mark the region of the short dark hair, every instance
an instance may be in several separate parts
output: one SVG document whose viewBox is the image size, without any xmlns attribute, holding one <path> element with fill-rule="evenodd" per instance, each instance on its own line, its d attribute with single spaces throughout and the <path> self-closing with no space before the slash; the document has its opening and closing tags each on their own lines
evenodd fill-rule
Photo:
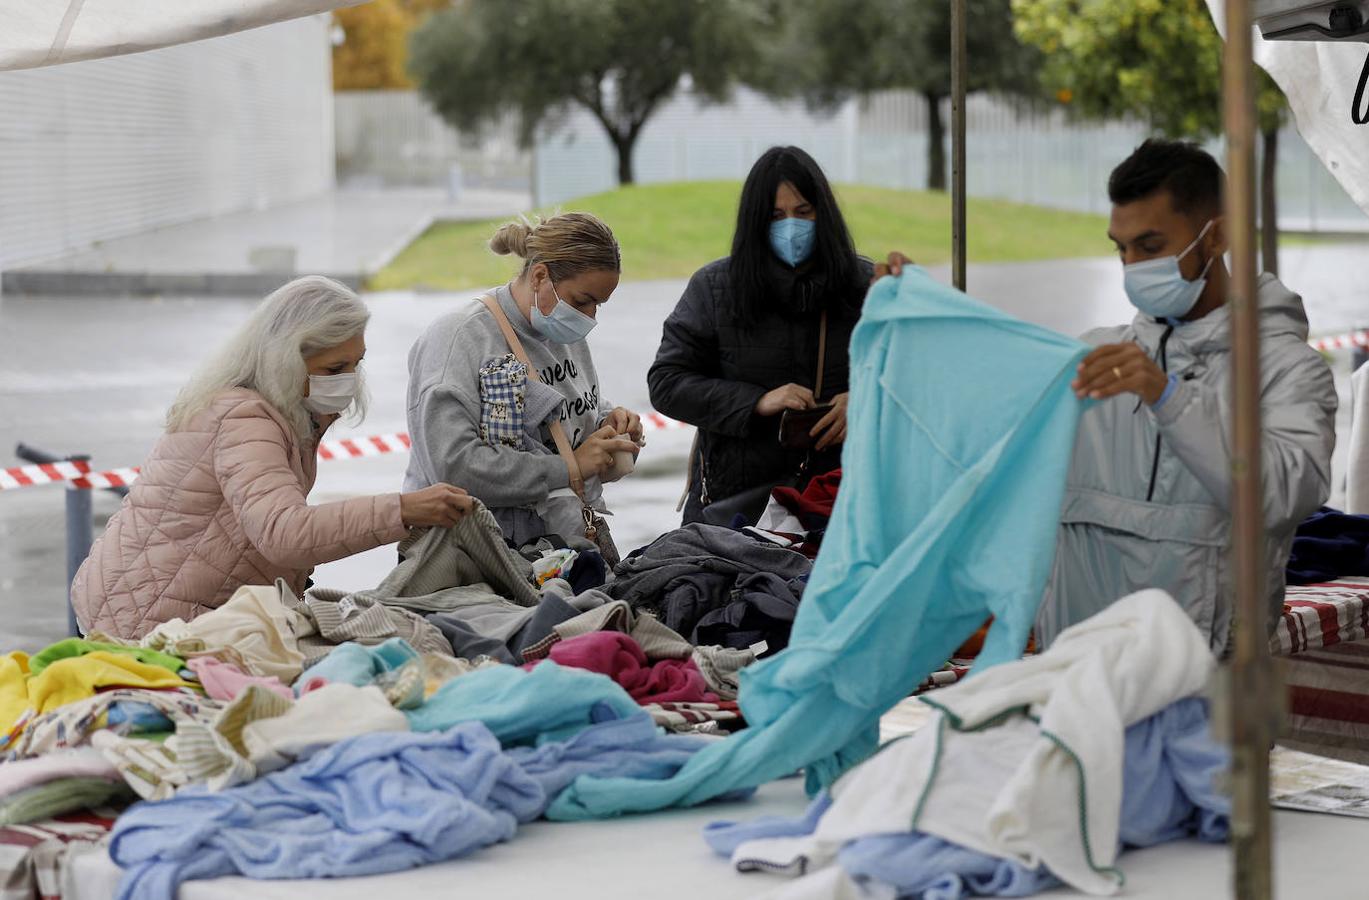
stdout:
<svg viewBox="0 0 1369 900">
<path fill-rule="evenodd" d="M 805 151 L 795 146 L 771 147 L 754 164 L 742 189 L 729 264 L 730 283 L 734 296 L 733 318 L 742 324 L 754 324 L 763 308 L 775 300 L 772 271 L 775 261 L 769 235 L 776 194 L 781 183 L 788 182 L 813 206 L 816 218 L 814 250 L 805 270 L 823 285 L 817 296 L 821 304 L 853 304 L 858 307 L 865 293 L 859 260 L 850 234 L 829 183 L 817 162 Z"/>
<path fill-rule="evenodd" d="M 1195 143 L 1189 142 L 1149 139 L 1111 172 L 1108 184 L 1109 198 L 1114 205 L 1122 205 L 1149 197 L 1162 190 L 1169 191 L 1175 211 L 1187 215 L 1197 214 L 1210 217 L 1221 216 L 1225 182 L 1224 172 L 1214 158 Z"/>
</svg>

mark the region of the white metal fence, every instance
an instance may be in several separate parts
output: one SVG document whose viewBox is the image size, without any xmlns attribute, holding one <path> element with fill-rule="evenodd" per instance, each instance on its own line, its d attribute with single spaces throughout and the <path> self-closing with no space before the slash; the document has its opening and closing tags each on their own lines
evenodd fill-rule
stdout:
<svg viewBox="0 0 1369 900">
<path fill-rule="evenodd" d="M 816 114 L 799 103 L 777 103 L 744 88 L 723 106 L 702 105 L 685 90 L 663 106 L 645 127 L 633 154 L 638 183 L 743 178 L 757 155 L 774 144 L 798 144 L 813 154 L 834 181 L 920 189 L 927 180 L 927 111 L 922 97 L 901 91 L 878 95 L 862 103 L 847 103 L 829 114 Z M 536 203 L 551 205 L 616 187 L 617 156 L 596 120 L 588 112 L 574 111 L 539 135 L 531 156 L 518 149 L 512 126 L 497 129 L 481 144 L 464 143 L 412 92 L 351 92 L 336 96 L 338 172 L 340 180 L 371 180 L 386 184 L 442 184 L 455 163 L 468 183 L 531 190 Z M 978 94 L 968 105 L 967 181 L 971 195 L 1083 211 L 1106 212 L 1106 176 L 1148 133 L 1136 123 L 1093 124 L 1070 121 L 1061 110 L 1033 110 Z M 1293 230 L 1369 230 L 1369 219 L 1348 198 L 1291 126 L 1281 134 L 1278 174 L 1281 226 Z"/>
<path fill-rule="evenodd" d="M 493 188 L 527 190 L 530 178 L 530 154 L 518 146 L 513 122 L 491 130 L 477 141 L 463 139 L 429 108 L 417 92 L 408 90 L 379 91 L 348 91 L 335 93 L 335 137 L 338 179 L 344 185 L 411 186 L 446 184 L 456 166 L 464 184 Z"/>
</svg>

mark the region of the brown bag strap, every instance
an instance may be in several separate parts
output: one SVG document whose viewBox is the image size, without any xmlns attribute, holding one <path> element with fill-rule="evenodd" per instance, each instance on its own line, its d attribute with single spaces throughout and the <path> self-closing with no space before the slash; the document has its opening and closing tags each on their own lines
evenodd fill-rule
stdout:
<svg viewBox="0 0 1369 900">
<path fill-rule="evenodd" d="M 825 361 L 828 325 L 828 311 L 824 309 L 821 315 L 817 369 L 814 394 L 816 400 L 821 402 L 825 370 Z"/>
<path fill-rule="evenodd" d="M 482 303 L 490 310 L 516 359 L 527 367 L 529 378 L 540 383 L 541 379 L 537 370 L 528 357 L 510 321 L 494 296 L 486 293 L 481 298 Z M 575 494 L 583 501 L 584 495 L 584 479 L 565 430 L 560 421 L 552 422 L 549 429 L 554 443 L 568 470 L 570 485 Z"/>
</svg>

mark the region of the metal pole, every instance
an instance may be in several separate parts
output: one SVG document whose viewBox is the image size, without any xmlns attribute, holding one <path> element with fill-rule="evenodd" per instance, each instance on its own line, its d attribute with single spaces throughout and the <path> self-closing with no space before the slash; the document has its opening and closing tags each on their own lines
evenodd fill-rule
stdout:
<svg viewBox="0 0 1369 900">
<path fill-rule="evenodd" d="M 952 279 L 955 287 L 962 291 L 966 289 L 966 127 L 967 33 L 966 0 L 951 0 L 951 89 L 952 111 Z"/>
<path fill-rule="evenodd" d="M 71 585 L 79 569 L 89 554 L 93 541 L 93 490 L 81 489 L 68 485 L 65 490 L 67 574 L 68 600 L 67 610 L 69 634 L 74 637 L 81 636 L 71 598 Z M 89 462 L 89 456 L 70 456 L 72 462 Z"/>
<path fill-rule="evenodd" d="M 88 489 L 77 489 L 67 486 L 65 493 L 65 514 L 68 602 L 68 629 L 71 636 L 79 636 L 79 630 L 71 601 L 70 586 L 79 568 L 89 554 L 93 541 L 93 491 Z M 62 461 L 77 462 L 89 462 L 89 455 L 77 455 L 62 457 L 22 443 L 17 444 L 14 453 L 19 459 L 38 464 L 48 464 Z M 120 496 L 127 496 L 127 487 L 106 489 Z"/>
<path fill-rule="evenodd" d="M 1260 446 L 1261 436 L 1259 338 L 1256 299 L 1255 162 L 1255 105 L 1251 0 L 1225 0 L 1227 36 L 1223 66 L 1223 84 L 1228 184 L 1226 223 L 1232 261 L 1229 303 L 1231 310 L 1233 442 L 1232 473 L 1232 542 L 1235 595 L 1235 631 L 1229 698 L 1233 763 L 1233 807 L 1234 895 L 1241 900 L 1267 900 L 1272 897 L 1271 820 L 1269 801 L 1269 749 L 1274 736 L 1273 692 L 1284 689 L 1276 680 L 1266 638 L 1267 604 Z"/>
</svg>

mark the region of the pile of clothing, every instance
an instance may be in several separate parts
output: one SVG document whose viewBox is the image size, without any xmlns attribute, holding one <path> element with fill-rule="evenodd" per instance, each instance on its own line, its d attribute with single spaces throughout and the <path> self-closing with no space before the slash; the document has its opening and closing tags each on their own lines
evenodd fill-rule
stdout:
<svg viewBox="0 0 1369 900">
<path fill-rule="evenodd" d="M 277 588 L 245 588 L 220 610 L 150 639 L 160 650 L 103 639 L 63 641 L 33 656 L 11 652 L 0 667 L 0 728 L 6 736 L 0 772 L 0 824 L 63 828 L 103 815 L 106 828 L 91 828 L 80 840 L 99 840 L 116 814 L 108 852 L 125 870 L 120 897 L 173 898 L 181 881 L 238 873 L 261 878 L 297 878 L 386 872 L 451 858 L 512 836 L 518 824 L 536 819 L 578 775 L 633 773 L 648 779 L 668 777 L 711 739 L 662 730 L 646 703 L 660 703 L 665 716 L 677 696 L 704 696 L 721 705 L 690 658 L 653 668 L 625 632 L 591 633 L 554 644 L 545 660 L 527 668 L 422 652 L 402 636 L 375 643 L 343 642 L 306 669 L 298 638 L 267 623 L 301 616 L 277 600 Z M 32 881 L 42 870 L 30 852 L 0 876 L 7 890 L 44 888 Z M 274 848 L 268 859 L 253 850 L 264 839 Z"/>
<path fill-rule="evenodd" d="M 682 580 L 726 578 L 699 547 L 668 540 L 624 564 L 628 588 L 620 597 L 601 557 L 544 540 L 516 551 L 505 544 L 492 515 L 480 507 L 455 528 L 430 530 L 405 543 L 400 564 L 374 589 L 350 593 L 316 588 L 297 598 L 285 584 L 243 587 L 223 606 L 192 621 L 171 620 L 135 643 L 98 633 L 0 657 L 0 825 L 57 829 L 52 840 L 8 858 L 0 848 L 0 886 L 13 891 L 48 889 L 37 881 L 56 878 L 70 845 L 107 839 L 110 853 L 126 870 L 123 897 L 172 897 L 180 881 L 236 873 L 276 879 L 383 872 L 449 858 L 512 836 L 517 824 L 538 818 L 581 773 L 666 779 L 703 746 L 744 725 L 736 703 L 740 672 L 767 651 L 767 636 L 782 647 L 809 561 L 786 551 L 781 609 L 760 601 L 774 548 L 748 555 L 757 542 L 730 532 L 707 545 L 738 557 L 715 598 L 699 595 L 685 619 Z M 265 862 L 249 849 L 266 834 L 281 851 Z M 657 616 L 672 611 L 689 638 Z"/>
<path fill-rule="evenodd" d="M 755 526 L 744 530 L 753 535 L 798 552 L 810 559 L 815 559 L 832 516 L 841 481 L 841 468 L 813 477 L 801 491 L 791 486 L 779 486 L 774 489 L 769 504 Z"/>
<path fill-rule="evenodd" d="M 742 531 L 697 522 L 662 536 L 648 546 L 632 554 L 615 569 L 616 578 L 606 589 L 610 597 L 625 602 L 634 609 L 654 615 L 665 625 L 699 646 L 716 645 L 736 649 L 757 648 L 758 655 L 774 654 L 785 647 L 813 564 L 803 555 Z"/>
</svg>

